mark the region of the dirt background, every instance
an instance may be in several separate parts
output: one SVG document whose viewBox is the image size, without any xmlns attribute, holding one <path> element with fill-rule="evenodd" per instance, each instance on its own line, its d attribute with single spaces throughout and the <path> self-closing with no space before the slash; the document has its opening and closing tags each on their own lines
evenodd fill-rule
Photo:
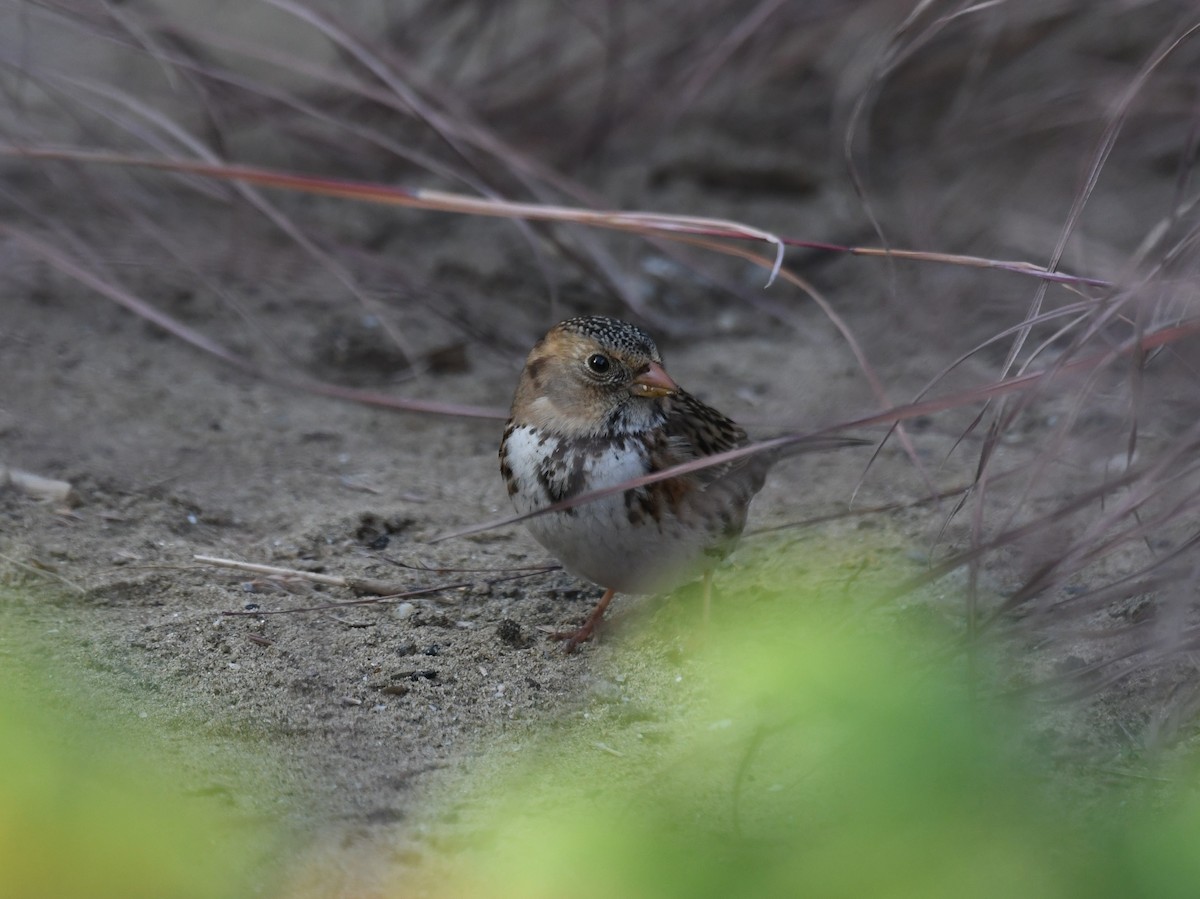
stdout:
<svg viewBox="0 0 1200 899">
<path fill-rule="evenodd" d="M 619 601 L 600 642 L 568 658 L 537 630 L 580 621 L 598 592 L 557 571 L 512 581 L 504 569 L 551 561 L 518 526 L 435 543 L 431 539 L 508 513 L 495 455 L 503 421 L 399 413 L 278 386 L 198 351 L 103 297 L 8 234 L 0 243 L 0 463 L 71 482 L 73 502 L 41 502 L 15 489 L 0 490 L 0 576 L 15 592 L 5 614 L 60 665 L 65 687 L 138 730 L 178 736 L 191 791 L 350 845 L 387 846 L 402 863 L 436 844 L 424 801 L 492 744 L 541 722 L 638 699 L 637 671 L 605 666 L 648 616 L 691 621 L 697 596 Z M 528 237 L 511 224 L 284 194 L 271 195 L 364 289 L 352 297 L 328 260 L 315 260 L 222 187 L 215 195 L 166 176 L 8 158 L 0 166 L 9 219 L 264 370 L 423 399 L 505 410 L 528 346 L 555 320 L 585 311 L 634 317 L 656 334 L 674 378 L 760 435 L 851 420 L 881 408 L 840 331 L 809 297 L 752 266 L 618 236 L 570 231 L 565 245 Z M 480 118 L 532 156 L 568 172 L 611 206 L 734 218 L 812 240 L 875 245 L 868 207 L 896 246 L 1045 262 L 1079 192 L 1114 108 L 1187 4 L 1013 4 L 937 32 L 874 89 L 869 74 L 908 10 L 897 3 L 866 3 L 850 14 L 802 3 L 803 36 L 789 44 L 768 28 L 704 81 L 683 112 L 665 123 L 638 95 L 637 67 L 612 91 L 577 106 L 598 65 L 591 37 L 561 44 L 555 70 L 577 74 L 560 96 L 525 93 L 506 106 L 474 81 Z M 794 526 L 749 537 L 717 578 L 717 593 L 760 565 L 814 553 L 858 560 L 839 576 L 899 581 L 968 546 L 974 515 L 931 502 L 922 476 L 894 438 L 881 450 L 813 455 L 780 466 L 753 507 L 750 531 Z M 1012 274 L 791 251 L 786 263 L 816 286 L 849 325 L 894 403 L 905 402 L 977 344 L 1021 320 L 1038 282 Z M 1189 45 L 1147 83 L 1070 241 L 1063 268 L 1103 278 L 1120 274 L 1145 234 L 1171 210 L 1196 106 L 1195 48 Z M 1115 371 L 1084 393 L 1068 387 L 1038 398 L 1006 433 L 993 465 L 1019 475 L 996 481 L 983 512 L 988 531 L 1063 504 L 1119 466 L 1128 440 L 1127 376 Z M 1187 680 L 1164 663 L 1076 701 L 1046 725 L 1064 756 L 1105 764 L 1190 729 L 1173 697 Z M 228 158 L 367 180 L 446 186 L 406 163 L 354 148 L 340 156 L 294 111 L 267 118 L 232 101 L 222 125 Z M 127 47 L 74 56 L 84 30 L 36 15 L 11 30 L 7 51 L 43 49 L 30 79 L 72 71 L 157 99 L 170 92 Z M 199 553 L 350 577 L 380 577 L 408 588 L 468 581 L 433 597 L 296 614 L 251 614 L 352 599 L 346 590 L 261 578 L 193 562 Z M 975 470 L 983 429 L 962 436 L 978 405 L 912 420 L 914 451 L 940 488 L 963 485 Z M 1120 643 L 1020 630 L 1007 676 L 1022 684 L 1115 654 Z M 1186 366 L 1146 374 L 1142 446 L 1163 445 L 1191 419 L 1193 379 Z M 83 134 L 85 146 L 107 146 L 94 99 L 61 128 L 46 97 L 28 83 L 10 112 L 11 140 Z M 483 65 L 476 44 L 453 73 L 437 70 L 463 38 L 444 18 L 412 16 L 390 36 L 399 49 L 445 42 L 423 76 L 464 79 Z M 986 602 L 1017 588 L 1055 549 L 1044 537 L 987 553 L 980 569 Z M 1058 585 L 1048 602 L 1109 584 L 1145 561 L 1135 544 Z M 855 98 L 874 92 L 854 153 L 868 186 L 869 207 L 857 193 L 840 147 Z M 1007 342 L 970 356 L 938 389 L 983 385 L 998 376 Z M 963 572 L 907 601 L 961 625 Z M 1078 628 L 1128 624 L 1147 599 L 1127 594 L 1073 621 Z M 272 29 L 269 44 L 355 69 L 318 40 Z M 585 240 L 598 241 L 619 273 L 624 299 L 578 256 Z M 297 95 L 386 128 L 387 113 L 290 85 Z M 242 770 L 182 750 L 193 736 L 239 748 Z M 543 14 L 538 4 L 513 4 L 513 22 Z M 686 653 L 685 642 L 642 647 L 649 654 Z M 1175 280 L 1159 297 L 1185 296 L 1188 282 Z M 268 779 L 268 790 L 241 790 L 249 775 Z M 396 138 L 429 145 L 407 122 Z"/>
</svg>

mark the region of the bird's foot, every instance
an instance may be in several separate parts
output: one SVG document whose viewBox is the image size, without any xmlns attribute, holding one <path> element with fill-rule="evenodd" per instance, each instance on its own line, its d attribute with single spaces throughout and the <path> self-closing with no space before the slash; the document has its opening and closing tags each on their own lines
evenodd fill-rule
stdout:
<svg viewBox="0 0 1200 899">
<path fill-rule="evenodd" d="M 607 589 L 582 626 L 574 630 L 556 631 L 550 634 L 550 639 L 564 641 L 564 649 L 567 655 L 574 653 L 580 645 L 593 637 L 614 594 L 615 590 Z"/>
</svg>

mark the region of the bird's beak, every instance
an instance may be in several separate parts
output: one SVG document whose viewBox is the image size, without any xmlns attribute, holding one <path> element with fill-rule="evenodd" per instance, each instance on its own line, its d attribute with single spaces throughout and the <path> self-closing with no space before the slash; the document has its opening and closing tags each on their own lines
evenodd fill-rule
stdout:
<svg viewBox="0 0 1200 899">
<path fill-rule="evenodd" d="M 669 396 L 677 392 L 679 387 L 659 363 L 651 362 L 647 370 L 638 375 L 632 382 L 631 391 L 635 396 L 650 398 Z"/>
</svg>

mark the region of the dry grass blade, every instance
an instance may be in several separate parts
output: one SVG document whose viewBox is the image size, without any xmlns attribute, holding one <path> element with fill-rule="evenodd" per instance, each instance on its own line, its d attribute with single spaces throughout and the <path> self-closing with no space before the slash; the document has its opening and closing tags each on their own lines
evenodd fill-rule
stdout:
<svg viewBox="0 0 1200 899">
<path fill-rule="evenodd" d="M 758 455 L 783 450 L 802 450 L 809 445 L 814 452 L 831 448 L 829 441 L 837 441 L 836 433 L 894 423 L 990 400 L 997 397 L 1042 387 L 1050 378 L 1063 374 L 1091 370 L 1108 365 L 1115 358 L 1156 348 L 1200 333 L 1200 319 L 1147 334 L 1110 351 L 1072 360 L 1051 371 L 1029 372 L 980 387 L 934 399 L 892 408 L 884 412 L 851 420 L 811 433 L 786 435 L 715 454 L 604 488 L 586 492 L 530 513 L 506 517 L 434 537 L 430 543 L 471 535 L 559 511 L 675 477 Z M 980 553 L 972 552 L 963 555 L 955 567 L 978 558 Z M 1089 501 L 1108 492 L 1112 488 L 1106 483 Z M 997 546 L 1011 541 L 1014 535 L 1010 535 Z"/>
<path fill-rule="evenodd" d="M 410 188 L 306 175 L 234 164 L 209 163 L 183 159 L 167 159 L 66 148 L 20 146 L 0 144 L 0 154 L 33 159 L 52 159 L 189 173 L 218 179 L 373 203 L 471 215 L 569 223 L 669 238 L 681 235 L 767 242 L 777 248 L 767 283 L 774 282 L 782 266 L 784 246 L 806 247 L 857 255 L 1006 271 L 1060 283 L 1107 287 L 1107 280 L 1053 272 L 1028 262 L 995 260 L 944 253 L 846 246 L 781 236 L 747 224 L 726 219 L 636 211 L 595 210 L 565 206 L 515 202 L 468 196 L 430 189 Z"/>
<path fill-rule="evenodd" d="M 468 536 L 544 515 L 566 510 L 573 507 L 655 483 L 761 454 L 783 450 L 796 451 L 818 451 L 850 445 L 862 445 L 861 440 L 848 445 L 842 438 L 830 436 L 837 428 L 830 428 L 823 431 L 798 435 L 786 435 L 718 453 L 625 481 L 615 485 L 585 492 L 529 513 L 510 516 L 440 535 L 430 539 L 428 543 L 438 543 L 446 540 Z"/>
</svg>

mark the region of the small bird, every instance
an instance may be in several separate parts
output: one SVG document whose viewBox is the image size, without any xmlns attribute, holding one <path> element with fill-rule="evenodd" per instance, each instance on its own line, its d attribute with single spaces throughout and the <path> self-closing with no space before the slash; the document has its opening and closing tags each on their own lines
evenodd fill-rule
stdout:
<svg viewBox="0 0 1200 899">
<path fill-rule="evenodd" d="M 565 320 L 551 329 L 531 350 L 519 380 L 499 451 L 501 472 L 518 514 L 530 513 L 579 495 L 748 444 L 746 432 L 723 414 L 688 394 L 666 372 L 661 354 L 649 334 L 633 324 L 602 316 L 586 316 Z M 745 526 L 749 503 L 760 490 L 774 457 L 765 454 L 723 463 L 526 520 L 530 532 L 569 572 L 605 588 L 602 597 L 580 629 L 557 634 L 570 653 L 592 636 L 615 592 L 638 594 L 665 592 L 700 575 L 705 575 L 734 548 Z"/>
</svg>

